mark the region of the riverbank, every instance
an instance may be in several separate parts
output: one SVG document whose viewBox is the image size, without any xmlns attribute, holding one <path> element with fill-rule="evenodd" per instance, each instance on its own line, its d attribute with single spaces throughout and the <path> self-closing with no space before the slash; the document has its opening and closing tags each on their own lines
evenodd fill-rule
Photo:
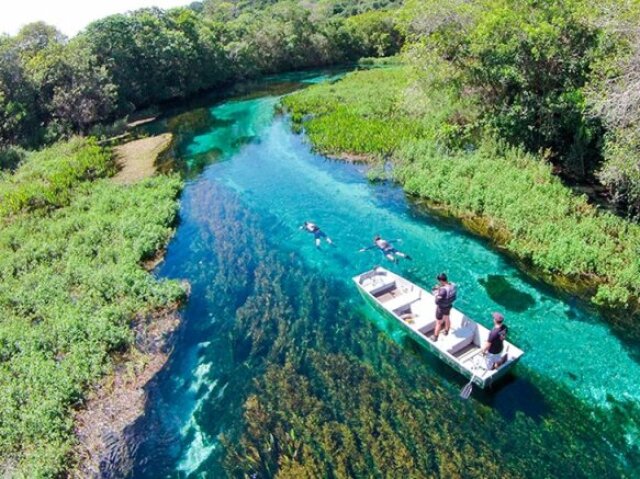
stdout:
<svg viewBox="0 0 640 479">
<path fill-rule="evenodd" d="M 130 349 L 113 357 L 112 372 L 91 389 L 83 406 L 74 413 L 74 434 L 77 441 L 72 453 L 73 468 L 68 476 L 80 478 L 101 476 L 117 465 L 119 471 L 127 469 L 126 463 L 129 457 L 125 436 L 126 428 L 134 423 L 144 412 L 146 401 L 146 386 L 162 368 L 169 356 L 172 336 L 180 323 L 180 309 L 184 303 L 185 298 L 158 310 L 145 314 L 136 314 L 132 326 L 135 338 Z M 113 149 L 119 171 L 111 178 L 114 183 L 124 185 L 133 184 L 156 174 L 156 161 L 170 146 L 174 136 L 169 133 L 131 141 Z M 164 247 L 142 264 L 149 273 L 163 260 L 166 251 Z M 183 282 L 182 286 L 188 293 L 189 283 Z"/>
<path fill-rule="evenodd" d="M 19 477 L 54 477 L 68 472 L 78 439 L 74 434 L 74 418 L 83 421 L 91 433 L 79 423 L 80 438 L 90 440 L 86 447 L 93 448 L 90 436 L 100 430 L 96 423 L 110 421 L 109 408 L 130 415 L 141 409 L 141 392 L 134 387 L 142 385 L 163 363 L 160 340 L 175 326 L 175 306 L 185 299 L 186 287 L 177 281 L 156 280 L 144 267 L 145 262 L 157 257 L 174 233 L 182 181 L 177 175 L 158 175 L 123 186 L 110 180 L 116 169 L 113 154 L 90 139 L 77 138 L 30 155 L 16 171 L 0 180 L 0 198 L 6 201 L 0 215 L 0 372 L 0 474 Z M 135 352 L 140 343 L 160 348 L 146 357 Z M 157 324 L 152 323 L 159 311 L 170 311 L 174 311 Z M 110 378 L 117 387 L 109 389 L 104 378 Z M 80 413 L 75 412 L 87 404 L 94 406 Z M 143 362 L 124 362 L 130 359 Z"/>
<path fill-rule="evenodd" d="M 146 386 L 165 364 L 171 350 L 171 338 L 180 323 L 179 310 L 183 302 L 178 302 L 159 311 L 144 315 L 137 315 L 133 328 L 135 336 L 134 345 L 123 354 L 116 355 L 112 372 L 91 389 L 81 409 L 77 410 L 74 415 L 74 434 L 77 440 L 72 454 L 74 466 L 68 476 L 77 478 L 98 477 L 108 472 L 116 464 L 119 471 L 128 469 L 125 464 L 130 456 L 125 439 L 126 428 L 135 422 L 144 412 L 146 401 Z M 189 284 L 184 284 L 186 290 Z"/>
<path fill-rule="evenodd" d="M 333 156 L 345 154 L 388 160 L 393 164 L 393 179 L 401 184 L 407 193 L 422 198 L 455 216 L 507 250 L 511 255 L 541 271 L 543 277 L 568 278 L 558 282 L 574 292 L 579 291 L 596 305 L 636 313 L 640 292 L 640 273 L 636 255 L 640 242 L 640 227 L 590 205 L 585 197 L 575 195 L 554 176 L 550 165 L 539 158 L 493 139 L 489 134 L 475 132 L 472 137 L 455 130 L 449 121 L 461 105 L 440 103 L 449 101 L 444 93 L 439 97 L 439 110 L 431 110 L 433 104 L 415 84 L 414 73 L 407 67 L 394 69 L 353 73 L 333 85 L 318 85 L 287 97 L 282 101 L 296 125 L 305 129 L 315 149 Z M 439 92 L 430 92 L 436 98 Z"/>
<path fill-rule="evenodd" d="M 171 133 L 165 133 L 160 135 L 134 140 L 114 148 L 114 152 L 118 168 L 118 172 L 112 178 L 114 182 L 121 184 L 130 184 L 152 176 L 156 171 L 156 160 L 161 155 L 170 147 L 173 137 Z"/>
</svg>

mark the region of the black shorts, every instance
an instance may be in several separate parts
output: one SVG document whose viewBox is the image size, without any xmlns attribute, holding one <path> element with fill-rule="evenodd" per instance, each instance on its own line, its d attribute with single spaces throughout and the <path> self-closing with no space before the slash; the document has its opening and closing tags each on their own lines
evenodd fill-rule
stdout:
<svg viewBox="0 0 640 479">
<path fill-rule="evenodd" d="M 436 309 L 436 319 L 438 320 L 442 320 L 444 315 L 449 315 L 452 308 L 452 306 L 437 306 Z"/>
</svg>

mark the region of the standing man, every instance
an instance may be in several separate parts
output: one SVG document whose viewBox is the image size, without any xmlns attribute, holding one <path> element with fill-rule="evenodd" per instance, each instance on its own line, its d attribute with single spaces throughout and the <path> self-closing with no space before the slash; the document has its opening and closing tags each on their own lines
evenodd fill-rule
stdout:
<svg viewBox="0 0 640 479">
<path fill-rule="evenodd" d="M 436 325 L 434 334 L 430 340 L 437 341 L 440 333 L 444 326 L 443 334 L 446 335 L 449 333 L 450 325 L 450 313 L 453 303 L 457 297 L 457 288 L 455 284 L 449 282 L 446 273 L 442 273 L 437 276 L 439 284 L 434 289 L 436 308 Z"/>
<path fill-rule="evenodd" d="M 494 325 L 493 329 L 490 332 L 487 341 L 484 346 L 482 352 L 487 354 L 487 370 L 491 370 L 499 368 L 507 359 L 507 355 L 502 355 L 508 329 L 504 322 L 504 318 L 502 314 L 497 312 L 492 313 Z"/>
</svg>

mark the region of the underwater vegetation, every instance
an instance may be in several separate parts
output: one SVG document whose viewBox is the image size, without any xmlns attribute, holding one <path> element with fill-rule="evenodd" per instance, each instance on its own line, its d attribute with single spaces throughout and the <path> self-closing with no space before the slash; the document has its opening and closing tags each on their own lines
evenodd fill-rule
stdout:
<svg viewBox="0 0 640 479">
<path fill-rule="evenodd" d="M 376 321 L 344 299 L 354 295 L 343 283 L 326 279 L 294 253 L 273 250 L 262 227 L 270 218 L 261 218 L 244 206 L 230 190 L 214 183 L 203 183 L 194 190 L 193 204 L 202 206 L 194 214 L 206 225 L 200 241 L 211 246 L 211 259 L 201 267 L 216 274 L 207 289 L 221 309 L 215 314 L 236 318 L 216 333 L 228 337 L 229 352 L 215 352 L 226 358 L 224 408 L 216 395 L 207 396 L 195 416 L 206 440 L 213 442 L 222 434 L 222 446 L 194 471 L 205 473 L 221 460 L 230 477 L 423 477 L 428 476 L 491 477 L 620 477 L 624 468 L 610 457 L 617 447 L 623 448 L 624 438 L 605 427 L 598 413 L 573 398 L 568 391 L 550 384 L 537 394 L 543 402 L 549 393 L 554 399 L 532 415 L 520 411 L 507 418 L 481 401 L 459 402 L 457 387 L 449 385 L 413 353 L 402 348 L 379 330 Z"/>
</svg>

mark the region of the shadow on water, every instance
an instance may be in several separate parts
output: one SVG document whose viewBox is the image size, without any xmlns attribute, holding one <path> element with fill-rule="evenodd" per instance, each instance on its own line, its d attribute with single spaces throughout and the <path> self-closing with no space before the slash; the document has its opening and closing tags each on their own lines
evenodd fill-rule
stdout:
<svg viewBox="0 0 640 479">
<path fill-rule="evenodd" d="M 519 369 L 521 370 L 523 366 L 517 366 L 513 372 L 502 379 L 501 381 L 485 390 L 476 391 L 475 398 L 485 404 L 490 406 L 498 411 L 502 417 L 509 421 L 515 420 L 517 414 L 521 413 L 537 422 L 552 416 L 552 407 L 548 403 L 544 393 L 532 382 L 524 377 L 517 374 Z"/>
<path fill-rule="evenodd" d="M 485 278 L 480 278 L 478 281 L 485 289 L 489 297 L 495 302 L 510 311 L 519 312 L 523 312 L 534 306 L 536 302 L 533 296 L 527 293 L 520 291 L 510 283 L 506 276 L 500 275 L 489 275 Z"/>
<path fill-rule="evenodd" d="M 518 412 L 524 415 L 539 423 L 543 418 L 552 413 L 543 392 L 533 383 L 521 376 L 517 375 L 517 371 L 522 369 L 522 365 L 517 365 L 515 369 L 497 383 L 484 390 L 474 386 L 473 399 L 491 407 L 501 415 L 506 421 L 514 421 Z M 365 314 L 375 326 L 392 338 L 406 351 L 412 354 L 416 361 L 426 366 L 434 376 L 441 378 L 450 384 L 452 388 L 450 392 L 454 401 L 462 401 L 459 397 L 460 389 L 467 383 L 467 379 L 463 377 L 449 366 L 437 358 L 416 340 L 405 332 L 395 321 L 380 314 L 374 309 L 368 306 Z"/>
<path fill-rule="evenodd" d="M 503 253 L 501 260 L 513 270 L 512 276 L 500 278 L 501 275 L 489 275 L 478 280 L 492 300 L 513 312 L 523 312 L 536 306 L 536 298 L 512 286 L 514 278 L 540 293 L 538 302 L 544 303 L 558 300 L 565 304 L 565 316 L 568 320 L 603 325 L 625 346 L 627 354 L 640 365 L 640 313 L 633 319 L 619 320 L 616 312 L 604 311 L 574 294 L 541 280 L 541 273 L 530 265 L 520 261 L 502 247 L 497 248 L 493 241 L 466 228 L 459 219 L 433 208 L 414 196 L 403 193 L 401 194 L 408 206 L 411 217 L 442 230 L 454 232 L 456 236 L 461 236 L 480 242 L 493 250 L 498 249 Z M 402 204 L 402 199 L 392 193 L 387 193 L 387 197 L 397 204 Z"/>
</svg>

